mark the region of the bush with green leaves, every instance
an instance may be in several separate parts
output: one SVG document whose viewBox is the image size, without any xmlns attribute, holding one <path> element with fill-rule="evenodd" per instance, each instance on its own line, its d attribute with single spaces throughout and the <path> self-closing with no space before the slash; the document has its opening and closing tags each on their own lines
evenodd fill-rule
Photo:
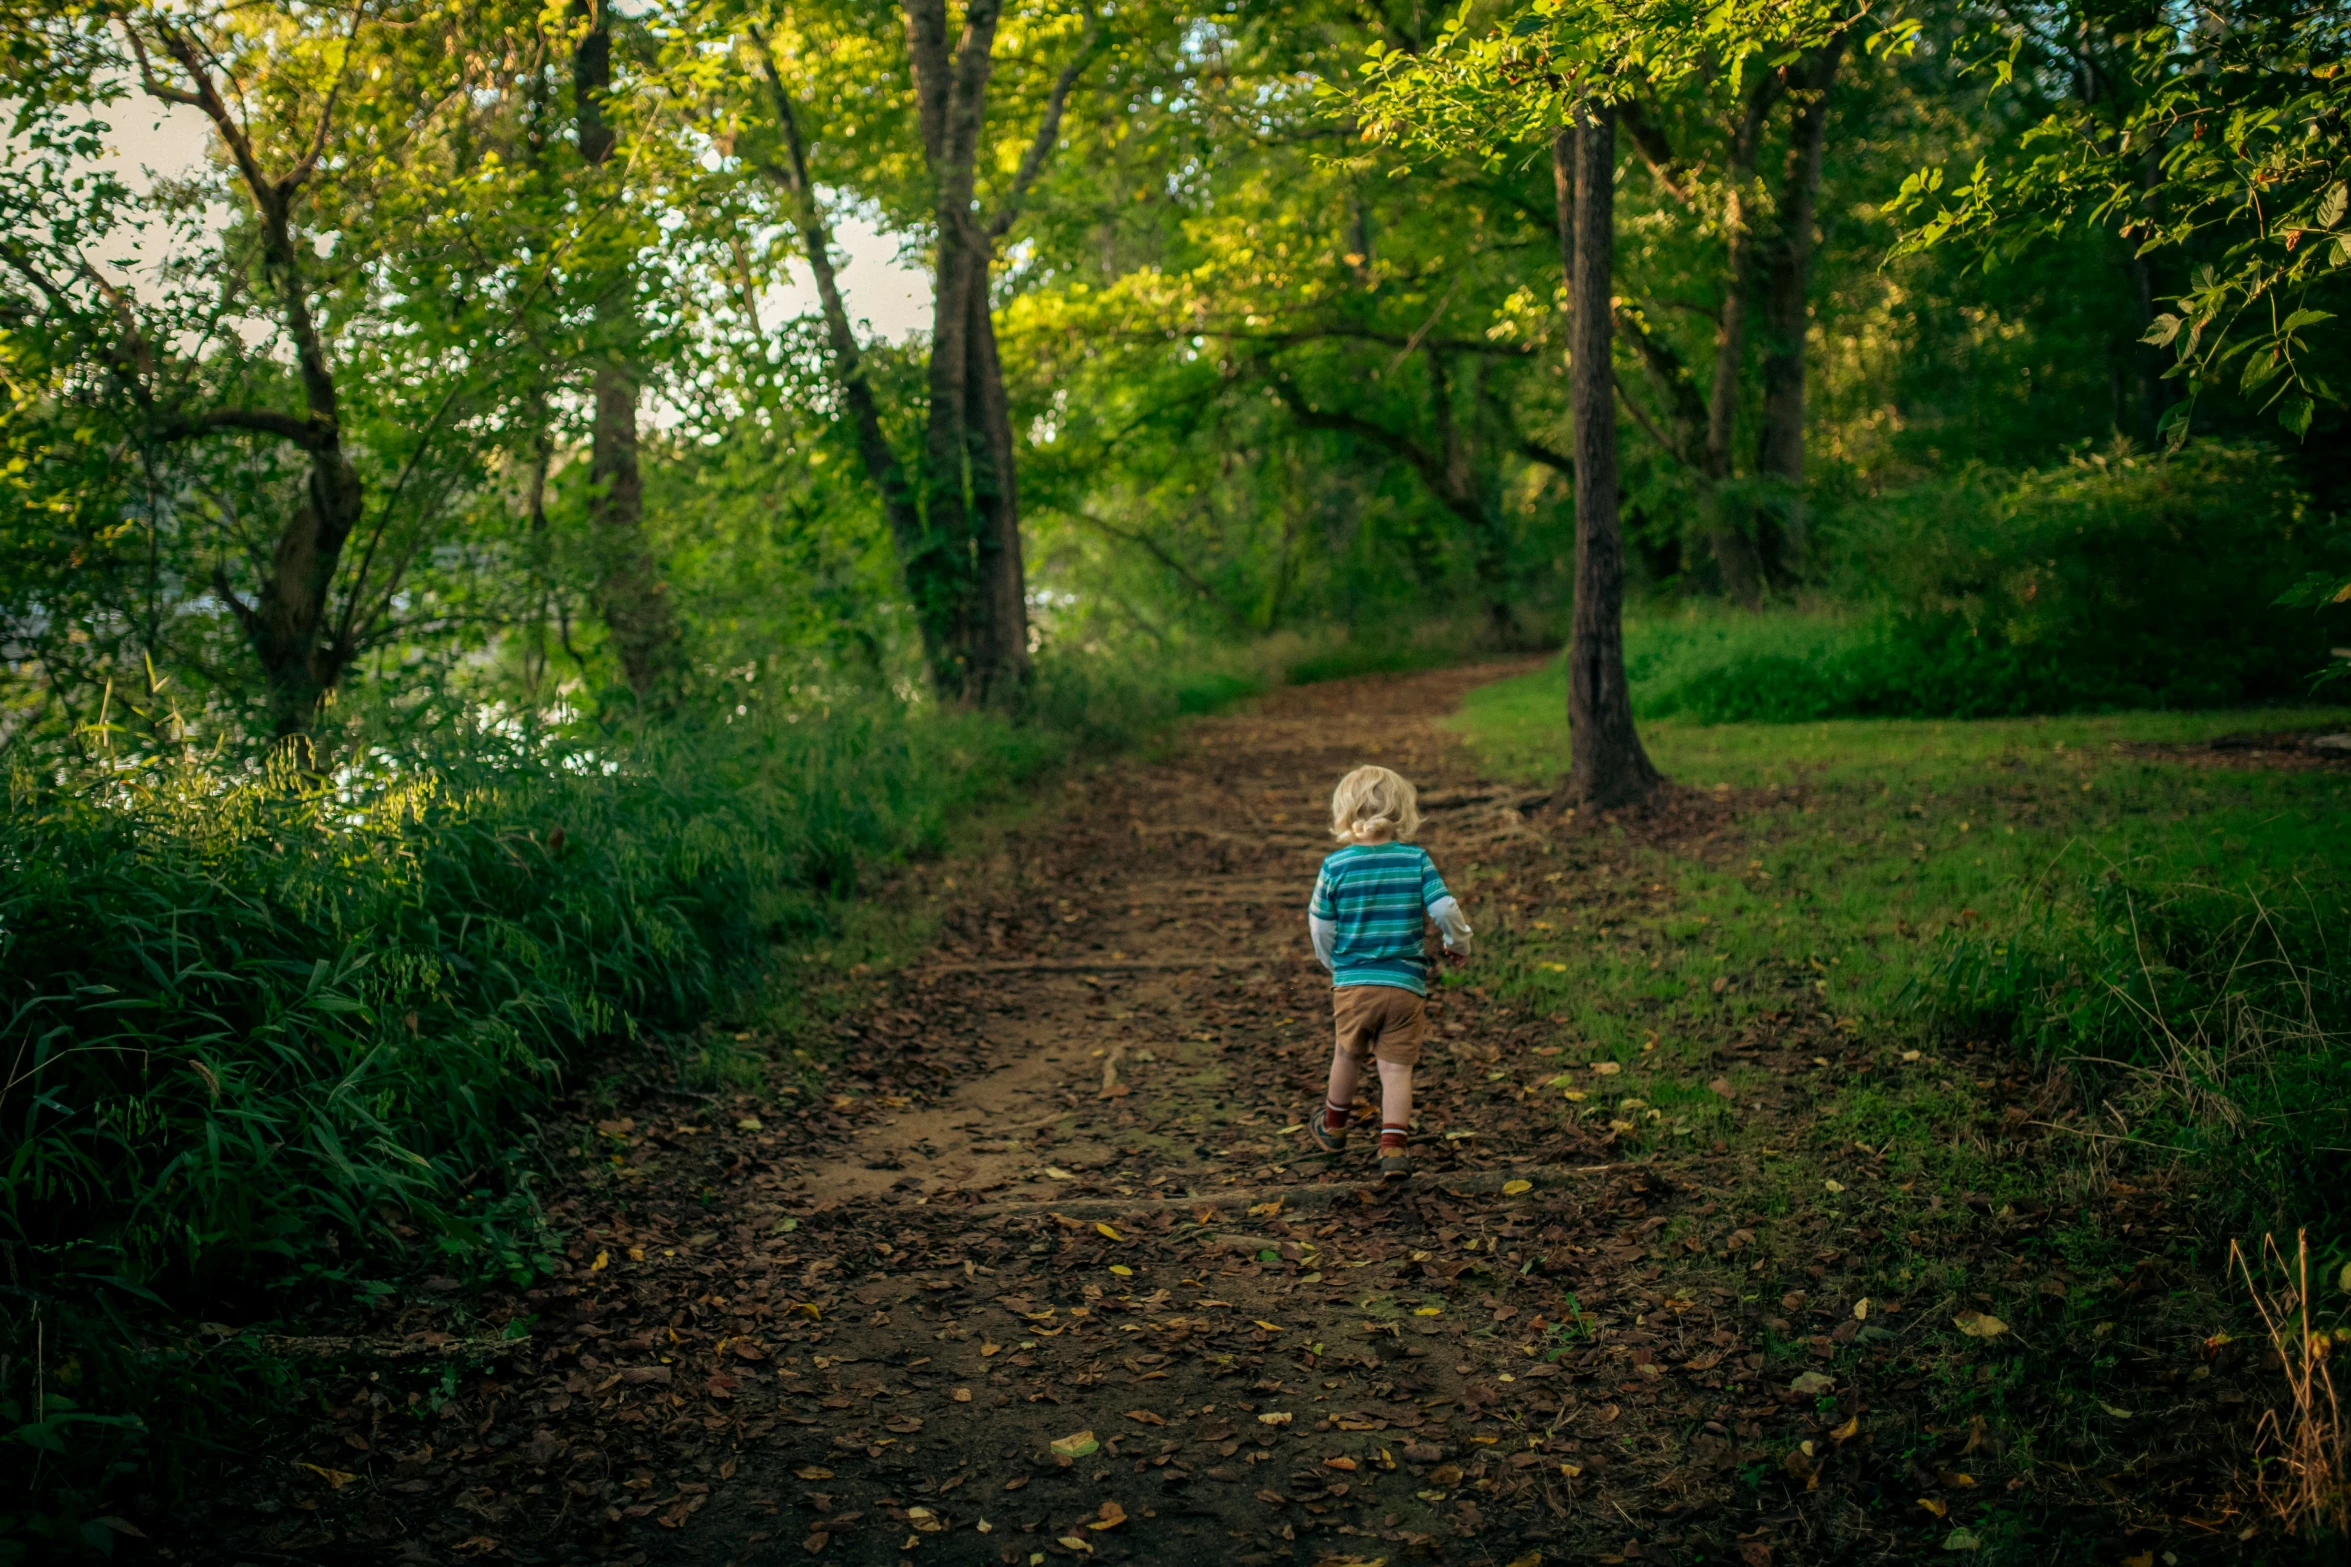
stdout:
<svg viewBox="0 0 2351 1567">
<path fill-rule="evenodd" d="M 1979 468 L 1848 509 L 1825 539 L 1854 610 L 1846 620 L 1776 621 L 1745 628 L 1698 622 L 1643 669 L 1638 642 L 1629 652 L 1647 712 L 1712 721 L 1791 721 L 1838 716 L 1993 716 L 2148 707 L 2209 707 L 2300 695 L 2351 627 L 2351 608 L 2279 609 L 2274 601 L 2297 580 L 2351 554 L 2351 532 L 2311 506 L 2275 455 L 2260 448 L 2199 445 L 2165 458 L 2120 453 L 2023 475 Z"/>
</svg>

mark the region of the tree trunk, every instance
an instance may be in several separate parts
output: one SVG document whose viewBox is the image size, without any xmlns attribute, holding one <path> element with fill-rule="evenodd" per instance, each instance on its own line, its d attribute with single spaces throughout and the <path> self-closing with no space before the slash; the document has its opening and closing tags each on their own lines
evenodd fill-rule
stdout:
<svg viewBox="0 0 2351 1567">
<path fill-rule="evenodd" d="M 1800 567 L 1806 544 L 1806 520 L 1803 491 L 1809 270 L 1814 244 L 1815 213 L 1829 110 L 1828 96 L 1846 43 L 1841 34 L 1808 60 L 1792 120 L 1775 233 L 1763 257 L 1762 284 L 1765 349 L 1762 366 L 1764 405 L 1757 469 L 1784 482 L 1786 494 L 1782 525 L 1788 566 Z"/>
<path fill-rule="evenodd" d="M 1701 508 L 1711 548 L 1728 597 L 1750 609 L 1760 604 L 1763 581 L 1762 561 L 1752 538 L 1728 509 L 1718 489 L 1730 476 L 1745 343 L 1746 314 L 1753 280 L 1751 204 L 1753 200 L 1757 151 L 1769 111 L 1778 94 L 1778 73 L 1766 71 L 1753 78 L 1732 132 L 1727 161 L 1724 281 L 1701 467 Z"/>
<path fill-rule="evenodd" d="M 927 535 L 922 511 L 903 463 L 888 441 L 841 290 L 831 252 L 829 226 L 809 171 L 806 141 L 765 32 L 753 26 L 750 34 L 757 47 L 784 143 L 785 163 L 765 169 L 793 199 L 794 217 L 818 292 L 835 374 L 863 468 L 875 488 L 896 547 L 910 599 L 921 601 L 914 586 L 917 563 L 925 557 Z M 918 612 L 916 620 L 923 642 L 926 666 L 936 673 L 950 667 L 949 652 L 934 616 Z"/>
<path fill-rule="evenodd" d="M 1611 106 L 1589 103 L 1577 111 L 1574 244 L 1571 277 L 1571 399 L 1574 413 L 1576 554 L 1573 621 L 1569 653 L 1570 795 L 1583 805 L 1604 808 L 1639 803 L 1661 782 L 1634 729 L 1622 656 L 1623 549 L 1620 529 L 1614 380 L 1612 367 L 1615 114 Z"/>
<path fill-rule="evenodd" d="M 609 282 L 594 303 L 597 359 L 592 369 L 591 492 L 587 507 L 596 600 L 627 684 L 642 701 L 674 696 L 683 652 L 678 624 L 643 527 L 637 417 L 639 384 L 632 361 L 637 326 L 630 305 L 626 272 Z M 610 30 L 602 0 L 589 0 L 591 24 L 576 47 L 573 61 L 578 143 L 582 159 L 591 169 L 604 166 L 617 138 L 604 114 L 602 102 L 611 85 Z"/>
<path fill-rule="evenodd" d="M 361 584 L 354 584 L 340 623 L 330 615 L 334 585 L 345 547 L 363 518 L 365 487 L 341 443 L 338 393 L 323 339 L 308 304 L 302 261 L 312 252 L 293 235 L 293 204 L 318 154 L 278 179 L 264 173 L 245 127 L 228 108 L 207 55 L 192 36 L 160 23 L 156 36 L 185 73 L 192 93 L 169 87 L 154 76 L 141 34 L 126 25 L 147 92 L 160 100 L 193 104 L 213 122 L 250 197 L 259 225 L 264 273 L 277 287 L 305 406 L 302 417 L 264 409 L 220 409 L 201 416 L 169 418 L 160 432 L 168 439 L 187 439 L 229 430 L 266 434 L 301 447 L 309 463 L 304 485 L 250 603 L 237 594 L 224 567 L 215 567 L 213 584 L 252 646 L 268 691 L 275 736 L 297 742 L 302 761 L 313 762 L 306 736 L 321 706 L 356 654 L 352 623 Z M 126 350 L 136 361 L 146 358 L 133 326 Z M 323 149 L 328 122 L 322 117 L 315 140 Z"/>
</svg>

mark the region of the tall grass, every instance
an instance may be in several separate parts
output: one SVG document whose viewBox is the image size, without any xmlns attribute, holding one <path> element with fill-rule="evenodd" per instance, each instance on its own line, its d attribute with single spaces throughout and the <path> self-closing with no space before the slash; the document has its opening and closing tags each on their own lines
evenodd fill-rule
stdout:
<svg viewBox="0 0 2351 1567">
<path fill-rule="evenodd" d="M 2344 1061 L 2351 1056 L 2351 965 L 2346 965 L 2343 886 L 2157 879 L 2108 865 L 2062 880 L 2047 878 L 2027 895 L 2023 921 L 1997 936 L 1957 937 L 1923 996 L 1941 1017 L 1962 1030 L 2003 1034 L 2074 1078 L 2085 1114 L 2072 1130 L 2133 1162 L 2179 1163 L 2192 1170 L 2222 1222 L 2249 1229 L 2351 1216 L 2351 1096 L 2342 1089 Z"/>
<path fill-rule="evenodd" d="M 240 1321 L 284 1309 L 287 1289 L 366 1291 L 405 1271 L 530 1277 L 552 1245 L 531 1203 L 521 1135 L 574 1067 L 696 1022 L 751 980 L 777 945 L 827 930 L 869 866 L 935 848 L 958 814 L 1080 748 L 1120 743 L 1185 705 L 1185 682 L 1096 664 L 1047 670 L 1019 716 L 927 711 L 854 692 L 749 699 L 732 712 L 622 735 L 475 727 L 365 752 L 331 780 L 280 767 L 238 773 L 189 758 L 56 765 L 10 777 L 0 844 L 0 1455 L 0 1537 L 110 1540 L 98 1512 L 129 1476 L 153 1486 L 271 1373 L 254 1355 L 193 1347 L 171 1331 L 173 1309 L 203 1308 Z"/>
</svg>

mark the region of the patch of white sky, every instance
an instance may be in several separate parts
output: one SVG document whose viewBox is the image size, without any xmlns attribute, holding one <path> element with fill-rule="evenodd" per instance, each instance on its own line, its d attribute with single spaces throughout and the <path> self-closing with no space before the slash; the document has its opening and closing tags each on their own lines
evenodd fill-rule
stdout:
<svg viewBox="0 0 2351 1567">
<path fill-rule="evenodd" d="M 931 325 L 930 281 L 917 258 L 908 257 L 904 240 L 852 207 L 837 203 L 833 224 L 835 265 L 848 308 L 868 339 L 898 341 Z M 184 179 L 197 172 L 214 150 L 214 127 L 199 110 L 132 95 L 107 107 L 106 152 L 98 164 L 144 195 L 158 179 Z M 759 301 L 760 318 L 771 326 L 797 316 L 817 314 L 821 303 L 805 261 L 794 259 L 785 278 L 764 290 Z M 167 258 L 151 252 L 154 241 L 124 232 L 92 259 L 120 269 L 135 283 L 156 276 Z M 227 222 L 230 210 L 223 204 L 208 214 L 215 225 Z"/>
</svg>

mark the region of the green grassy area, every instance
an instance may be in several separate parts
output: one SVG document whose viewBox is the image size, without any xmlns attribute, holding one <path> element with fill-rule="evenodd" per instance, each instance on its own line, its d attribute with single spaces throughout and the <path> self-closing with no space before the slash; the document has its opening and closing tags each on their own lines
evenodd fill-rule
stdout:
<svg viewBox="0 0 2351 1567">
<path fill-rule="evenodd" d="M 1978 721 L 1836 721 L 1784 726 L 1651 723 L 1644 734 L 1657 765 L 1679 785 L 1732 794 L 1743 804 L 1703 855 L 1624 845 L 1617 865 L 1634 898 L 1609 904 L 1600 923 L 1571 907 L 1526 917 L 1511 950 L 1529 995 L 1555 1003 L 1594 1046 L 1621 1059 L 1674 1046 L 1674 1018 L 1703 1023 L 1704 1043 L 1748 1013 L 1783 1005 L 1783 981 L 1800 977 L 1849 1028 L 1912 1047 L 1942 1041 L 2017 1043 L 2124 1098 L 2163 1060 L 2155 1016 L 2183 1034 L 2221 990 L 2270 1019 L 2268 1048 L 2199 1082 L 2231 1105 L 2150 1109 L 2159 1142 L 2207 1162 L 2247 1218 L 2287 1219 L 2289 1207 L 2341 1197 L 2321 1176 L 2342 1158 L 2341 1031 L 2346 1022 L 2345 937 L 2351 934 L 2351 860 L 2340 842 L 2351 785 L 2345 773 L 2199 767 L 2127 749 L 2322 724 L 2341 710 L 2274 709 Z M 1458 724 L 1498 775 L 1542 782 L 1566 753 L 1563 676 L 1555 669 L 1472 692 Z M 1885 1128 L 1903 1157 L 1933 1157 L 1940 1118 L 1886 1109 Z M 2078 1057 L 2123 1061 L 2100 1079 Z M 1854 1107 L 1856 1136 L 1879 1131 Z"/>
<path fill-rule="evenodd" d="M 1518 864 L 1462 868 L 1488 944 L 1473 982 L 1560 1025 L 1544 1059 L 1514 1066 L 1564 1117 L 1616 1128 L 1629 1153 L 1721 1155 L 1698 1180 L 1758 1238 L 1733 1260 L 1716 1234 L 1675 1270 L 1729 1287 L 1763 1315 L 1779 1384 L 1812 1364 L 1803 1318 L 1859 1297 L 1906 1302 L 1920 1330 L 1897 1347 L 1923 1413 L 1871 1417 L 1921 1454 L 1958 1451 L 1946 1438 L 1980 1417 L 2005 1438 L 2013 1470 L 2122 1460 L 2147 1445 L 2135 1413 L 2201 1384 L 2216 1344 L 2259 1332 L 2228 1270 L 2228 1240 L 2309 1231 L 2317 1324 L 2351 1326 L 2351 973 L 2351 857 L 2342 849 L 2351 775 L 2202 765 L 2134 749 L 2339 721 L 2339 708 L 1977 721 L 1846 721 L 1785 726 L 1651 722 L 1643 730 L 1655 761 L 1678 785 L 1724 796 L 1720 817 L 1660 839 L 1621 822 L 1555 842 L 1556 874 Z M 1549 782 L 1566 756 L 1563 679 L 1556 668 L 1473 692 L 1456 724 L 1495 776 Z M 2044 1560 L 2067 1528 L 2018 1499 L 1985 1498 L 1969 1526 L 1993 1560 Z M 1801 1052 L 1735 1058 L 1725 1048 L 1768 1018 Z M 1948 1328 L 1964 1310 L 1992 1311 L 2014 1331 L 1982 1343 Z M 1842 1375 L 1867 1347 L 1866 1329 L 1828 1364 Z"/>
</svg>

